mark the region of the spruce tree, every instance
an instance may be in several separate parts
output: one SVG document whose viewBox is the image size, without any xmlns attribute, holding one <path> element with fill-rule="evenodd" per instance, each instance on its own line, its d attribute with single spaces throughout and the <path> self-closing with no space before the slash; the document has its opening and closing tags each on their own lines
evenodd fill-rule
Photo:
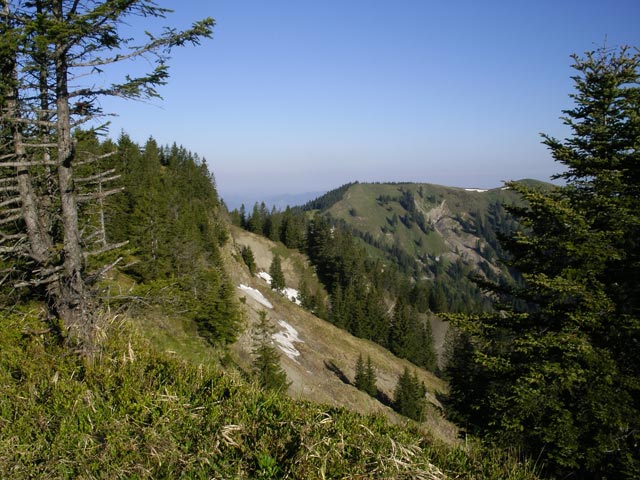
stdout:
<svg viewBox="0 0 640 480">
<path fill-rule="evenodd" d="M 409 344 L 411 335 L 410 328 L 412 314 L 411 310 L 402 297 L 399 297 L 394 308 L 393 318 L 389 332 L 389 347 L 392 352 L 399 357 L 404 358 L 409 358 Z"/>
<path fill-rule="evenodd" d="M 254 337 L 255 346 L 253 350 L 254 357 L 253 366 L 253 373 L 259 385 L 264 389 L 276 391 L 285 391 L 288 387 L 288 383 L 286 373 L 279 364 L 279 355 L 276 349 L 273 345 L 272 335 L 273 331 L 273 327 L 269 320 L 265 311 L 259 311 L 259 322 L 255 330 Z"/>
<path fill-rule="evenodd" d="M 363 359 L 362 354 L 359 354 L 356 364 L 355 369 L 355 380 L 354 382 L 357 389 L 365 391 L 367 387 L 367 379 L 364 360 Z"/>
<path fill-rule="evenodd" d="M 371 396 L 375 397 L 377 394 L 377 378 L 374 367 L 371 360 L 370 356 L 367 356 L 367 361 L 365 369 L 366 387 L 365 391 Z"/>
<path fill-rule="evenodd" d="M 245 264 L 248 268 L 251 275 L 254 275 L 256 270 L 255 258 L 252 249 L 248 246 L 243 246 L 241 250 L 241 256 Z"/>
<path fill-rule="evenodd" d="M 279 255 L 275 254 L 272 260 L 269 270 L 269 274 L 271 277 L 271 288 L 277 291 L 282 291 L 285 287 L 285 280 L 281 265 L 281 259 Z"/>
<path fill-rule="evenodd" d="M 543 461 L 549 474 L 557 477 L 596 478 L 637 478 L 640 470 L 640 363 L 636 359 L 640 340 L 640 258 L 640 148 L 640 53 L 629 48 L 603 49 L 574 57 L 575 107 L 564 112 L 564 121 L 573 135 L 563 141 L 543 136 L 554 158 L 567 169 L 557 176 L 566 183 L 550 190 L 537 190 L 520 183 L 508 184 L 528 202 L 526 207 L 511 210 L 522 227 L 504 242 L 512 258 L 512 265 L 522 273 L 525 283 L 521 289 L 493 289 L 499 300 L 498 313 L 464 318 L 456 323 L 461 330 L 459 345 L 468 349 L 469 365 L 456 364 L 451 373 L 451 400 L 470 391 L 477 392 L 458 412 L 472 429 L 510 447 L 515 447 Z"/>
<path fill-rule="evenodd" d="M 365 392 L 371 396 L 375 397 L 377 393 L 377 381 L 375 371 L 370 356 L 367 357 L 367 362 L 365 363 L 361 354 L 359 354 L 355 369 L 355 387 Z"/>
<path fill-rule="evenodd" d="M 425 412 L 425 399 L 426 389 L 423 383 L 420 381 L 415 373 L 411 374 L 406 366 L 403 373 L 399 378 L 394 393 L 394 409 L 400 414 L 417 421 L 423 421 Z"/>
</svg>

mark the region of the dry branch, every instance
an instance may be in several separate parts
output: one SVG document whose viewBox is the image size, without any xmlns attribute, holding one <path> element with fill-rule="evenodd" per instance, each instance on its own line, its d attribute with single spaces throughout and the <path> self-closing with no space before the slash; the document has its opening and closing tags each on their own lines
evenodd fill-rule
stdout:
<svg viewBox="0 0 640 480">
<path fill-rule="evenodd" d="M 0 225 L 2 225 L 10 223 L 21 219 L 23 214 L 19 213 L 17 214 L 16 214 L 6 218 L 0 220 Z"/>
<path fill-rule="evenodd" d="M 94 251 L 84 252 L 84 254 L 85 258 L 92 256 L 99 255 L 115 249 L 120 248 L 128 244 L 129 242 L 128 240 L 126 241 L 115 244 L 111 244 L 107 245 L 100 249 Z"/>
<path fill-rule="evenodd" d="M 116 169 L 111 169 L 88 177 L 80 177 L 75 179 L 76 183 L 87 183 L 100 180 L 104 181 L 108 181 L 112 179 L 116 179 L 120 177 L 120 174 L 112 177 L 104 178 L 114 173 L 115 173 Z"/>
<path fill-rule="evenodd" d="M 23 162 L 19 161 L 15 162 L 4 162 L 0 163 L 0 168 L 5 167 L 9 168 L 10 167 L 19 167 L 42 166 L 49 165 L 54 166 L 59 164 L 55 161 L 49 161 L 41 160 L 39 161 L 29 161 Z"/>
<path fill-rule="evenodd" d="M 114 194 L 121 193 L 124 189 L 124 187 L 120 187 L 118 188 L 101 192 L 96 192 L 89 194 L 82 194 L 77 196 L 77 201 L 82 203 L 98 199 L 102 199 Z"/>
<path fill-rule="evenodd" d="M 11 198 L 3 202 L 0 202 L 0 208 L 7 207 L 5 206 L 16 204 L 20 204 L 21 202 L 21 198 L 19 197 L 13 197 L 15 198 Z"/>
</svg>

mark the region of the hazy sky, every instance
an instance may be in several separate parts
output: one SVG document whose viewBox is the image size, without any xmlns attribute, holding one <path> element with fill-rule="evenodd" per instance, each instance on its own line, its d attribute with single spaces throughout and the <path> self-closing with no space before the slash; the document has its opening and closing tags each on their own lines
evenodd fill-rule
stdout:
<svg viewBox="0 0 640 480">
<path fill-rule="evenodd" d="M 559 169 L 540 142 L 540 131 L 563 137 L 568 133 L 559 118 L 562 110 L 571 107 L 571 55 L 603 45 L 640 44 L 640 0 L 433 1 L 427 0 L 188 0 L 181 2 L 158 0 L 158 4 L 176 10 L 164 23 L 183 28 L 194 20 L 210 15 L 217 20 L 213 38 L 199 47 L 174 51 L 169 84 L 160 90 L 164 99 L 148 103 L 116 101 L 102 102 L 105 109 L 119 112 L 110 129 L 115 138 L 122 128 L 140 143 L 152 136 L 162 144 L 176 142 L 206 158 L 223 196 L 242 194 L 250 196 L 328 190 L 350 181 L 415 181 L 467 187 L 497 187 L 503 180 L 530 178 L 545 180 Z"/>
</svg>

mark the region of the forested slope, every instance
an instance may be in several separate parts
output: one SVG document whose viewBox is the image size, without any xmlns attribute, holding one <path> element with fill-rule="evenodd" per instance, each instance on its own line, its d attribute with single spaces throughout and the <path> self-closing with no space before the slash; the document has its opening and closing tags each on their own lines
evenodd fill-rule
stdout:
<svg viewBox="0 0 640 480">
<path fill-rule="evenodd" d="M 240 291 L 234 283 L 239 278 L 255 282 L 231 241 L 212 177 L 203 161 L 180 146 L 158 146 L 152 138 L 140 147 L 123 134 L 116 142 L 99 142 L 95 136 L 80 134 L 78 150 L 95 156 L 112 151 L 97 168 L 122 171 L 111 187 L 124 190 L 100 205 L 80 209 L 82 228 L 105 232 L 98 242 L 125 244 L 91 258 L 90 262 L 115 265 L 95 287 L 101 306 L 96 322 L 101 331 L 96 340 L 97 356 L 88 358 L 65 347 L 64 332 L 55 328 L 43 311 L 38 292 L 3 285 L 3 337 L 0 356 L 2 399 L 0 406 L 0 470 L 3 476 L 16 478 L 35 475 L 54 478 L 110 476 L 148 478 L 202 477 L 227 478 L 342 478 L 356 475 L 366 478 L 446 478 L 454 474 L 472 475 L 476 478 L 534 478 L 529 466 L 519 467 L 512 458 L 482 447 L 469 451 L 446 443 L 417 426 L 394 428 L 381 416 L 366 417 L 338 408 L 342 401 L 333 391 L 332 408 L 288 399 L 280 393 L 263 391 L 252 380 L 250 361 L 239 371 L 224 347 L 242 334 Z M 324 358 L 349 371 L 356 357 L 356 348 L 347 355 L 348 361 L 328 357 L 312 334 L 314 327 L 304 339 L 319 350 L 315 362 Z M 320 368 L 353 395 L 363 395 L 321 364 Z M 395 378 L 381 373 L 380 384 L 390 397 Z M 293 315 L 318 323 L 284 298 L 280 300 L 294 309 Z M 231 263 L 241 277 L 228 270 Z"/>
</svg>

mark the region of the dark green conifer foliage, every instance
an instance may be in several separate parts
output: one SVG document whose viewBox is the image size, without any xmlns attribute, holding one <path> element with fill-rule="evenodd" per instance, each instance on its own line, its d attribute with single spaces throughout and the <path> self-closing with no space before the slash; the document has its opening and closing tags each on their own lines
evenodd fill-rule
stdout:
<svg viewBox="0 0 640 480">
<path fill-rule="evenodd" d="M 555 159 L 568 169 L 559 175 L 567 184 L 550 191 L 539 191 L 514 182 L 509 185 L 528 201 L 528 208 L 511 209 L 523 227 L 504 242 L 526 283 L 522 289 L 502 290 L 499 314 L 469 317 L 459 322 L 459 344 L 467 349 L 468 367 L 455 362 L 451 375 L 451 396 L 460 416 L 476 431 L 541 459 L 551 476 L 583 478 L 638 478 L 640 471 L 640 367 L 637 357 L 640 340 L 640 251 L 637 246 L 640 233 L 640 53 L 627 48 L 610 50 L 603 48 L 582 57 L 574 56 L 575 107 L 563 113 L 573 135 L 563 141 L 543 136 Z M 462 407 L 456 398 L 466 392 L 478 393 L 466 396 L 470 404 Z"/>
<path fill-rule="evenodd" d="M 405 368 L 403 373 L 399 378 L 394 394 L 394 409 L 399 413 L 407 417 L 417 421 L 422 421 L 424 418 L 426 404 L 425 401 L 426 387 L 420 381 L 415 373 L 410 373 L 408 368 Z"/>
<path fill-rule="evenodd" d="M 265 220 L 264 231 L 264 236 L 275 242 L 280 241 L 281 231 L 281 227 L 282 215 L 278 212 L 274 206 L 271 211 L 267 216 Z"/>
<path fill-rule="evenodd" d="M 194 293 L 191 301 L 185 300 L 184 306 L 188 307 L 193 319 L 197 324 L 199 333 L 213 345 L 223 345 L 235 341 L 240 331 L 240 325 L 241 315 L 234 297 L 234 287 L 226 277 L 218 271 L 213 269 L 197 273 L 197 278 L 186 281 L 185 290 L 189 290 Z"/>
<path fill-rule="evenodd" d="M 407 358 L 415 364 L 428 370 L 434 372 L 437 366 L 437 357 L 434 346 L 434 341 L 430 321 L 420 317 L 416 311 L 414 310 L 409 323 L 407 345 Z"/>
<path fill-rule="evenodd" d="M 365 368 L 365 364 L 363 359 L 362 354 L 359 354 L 356 364 L 355 369 L 355 376 L 354 381 L 356 388 L 361 390 L 365 390 L 367 385 L 366 373 Z"/>
<path fill-rule="evenodd" d="M 302 248 L 304 245 L 304 238 L 305 226 L 304 222 L 299 215 L 294 215 L 288 206 L 283 213 L 280 225 L 280 240 L 289 248 Z"/>
<path fill-rule="evenodd" d="M 371 396 L 375 397 L 377 393 L 377 378 L 374 367 L 371 360 L 370 356 L 367 356 L 367 361 L 365 369 L 366 386 L 365 391 Z"/>
<path fill-rule="evenodd" d="M 271 288 L 277 291 L 281 291 L 286 287 L 284 275 L 282 270 L 281 257 L 277 254 L 275 254 L 272 260 L 269 270 L 269 274 L 271 277 Z"/>
<path fill-rule="evenodd" d="M 247 266 L 252 276 L 255 274 L 256 268 L 255 260 L 252 249 L 248 246 L 243 246 L 241 250 L 241 256 L 244 262 Z"/>
<path fill-rule="evenodd" d="M 375 397 L 377 393 L 377 380 L 375 371 L 370 356 L 367 357 L 367 362 L 365 363 L 361 354 L 360 354 L 356 363 L 355 372 L 355 387 L 365 392 L 371 396 Z"/>
<path fill-rule="evenodd" d="M 387 345 L 389 333 L 389 321 L 387 315 L 382 293 L 372 286 L 366 294 L 364 305 L 364 310 L 365 332 L 364 337 L 386 347 Z"/>
<path fill-rule="evenodd" d="M 210 342 L 217 345 L 233 342 L 240 330 L 240 312 L 234 297 L 234 288 L 225 274 L 220 255 L 220 247 L 229 235 L 220 214 L 220 205 L 213 177 L 208 170 L 203 159 L 175 144 L 170 147 L 160 147 L 151 137 L 142 149 L 123 133 L 118 141 L 118 154 L 113 157 L 113 166 L 121 173 L 121 180 L 124 190 L 121 195 L 113 196 L 106 206 L 105 217 L 108 229 L 116 241 L 128 240 L 129 263 L 122 266 L 123 270 L 144 285 L 149 285 L 152 291 L 163 290 L 162 294 L 153 294 L 147 301 L 157 302 L 195 321 L 200 334 Z"/>
<path fill-rule="evenodd" d="M 264 389 L 278 391 L 285 391 L 288 387 L 288 383 L 286 373 L 281 367 L 279 361 L 279 355 L 272 343 L 272 339 L 273 327 L 269 320 L 265 311 L 259 311 L 259 322 L 254 333 L 254 338 L 255 346 L 253 352 L 255 356 L 253 364 L 255 377 L 259 385 Z"/>
<path fill-rule="evenodd" d="M 405 302 L 401 296 L 397 301 L 394 308 L 394 312 L 389 334 L 389 348 L 394 354 L 402 358 L 408 358 L 409 348 L 409 337 L 414 334 L 410 330 L 411 319 L 412 313 L 410 308 Z"/>
</svg>

